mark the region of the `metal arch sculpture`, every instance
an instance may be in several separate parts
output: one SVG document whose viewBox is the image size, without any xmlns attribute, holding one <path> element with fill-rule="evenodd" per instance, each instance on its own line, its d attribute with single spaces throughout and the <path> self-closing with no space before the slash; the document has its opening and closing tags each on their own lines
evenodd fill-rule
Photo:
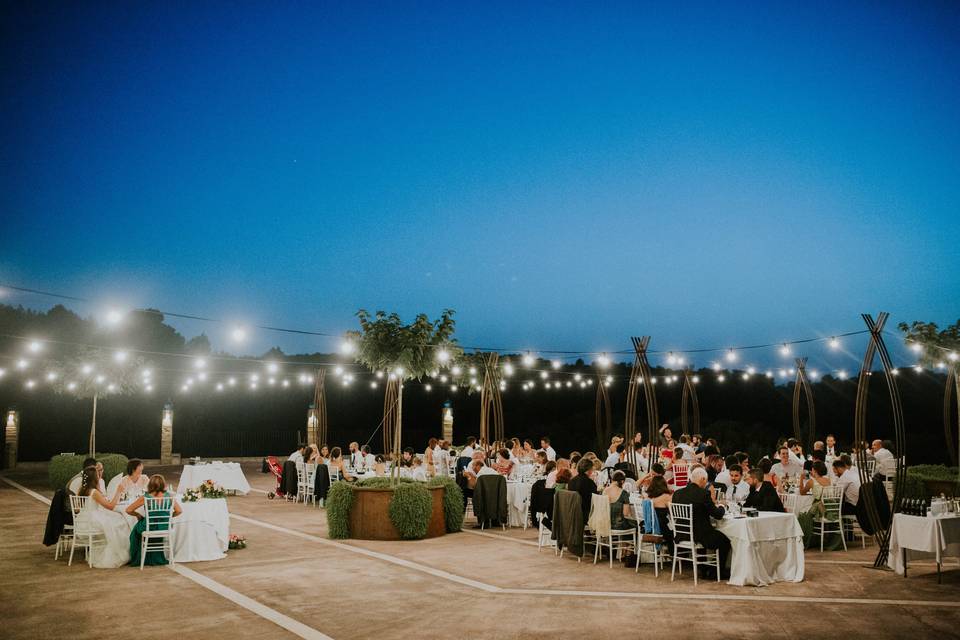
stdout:
<svg viewBox="0 0 960 640">
<path fill-rule="evenodd" d="M 684 371 L 684 382 L 682 391 L 681 424 L 683 433 L 688 434 L 700 434 L 700 410 L 698 398 L 694 382 L 692 378 L 692 372 L 688 367 Z M 688 402 L 691 406 L 693 417 L 693 430 L 689 430 L 689 425 Z"/>
<path fill-rule="evenodd" d="M 794 436 L 797 441 L 804 444 L 805 450 L 811 451 L 816 431 L 816 419 L 813 392 L 806 373 L 806 365 L 808 358 L 804 357 L 795 359 L 797 369 L 793 397 L 793 422 Z M 805 442 L 802 436 L 800 417 L 800 408 L 801 390 L 806 400 L 808 423 L 808 438 Z"/>
<path fill-rule="evenodd" d="M 328 430 L 326 401 L 325 390 L 325 369 L 318 369 L 316 375 L 313 401 L 315 420 L 316 440 L 312 443 L 318 446 L 322 446 L 327 443 Z"/>
<path fill-rule="evenodd" d="M 873 566 L 878 569 L 886 565 L 889 551 L 889 537 L 893 514 L 899 510 L 906 483 L 906 477 L 902 454 L 905 438 L 903 411 L 897 379 L 893 372 L 894 368 L 888 351 L 882 336 L 883 329 L 889 317 L 888 312 L 881 312 L 875 321 L 870 314 L 861 314 L 870 334 L 870 338 L 859 374 L 855 413 L 855 441 L 857 448 L 857 463 L 862 486 L 869 480 L 866 469 L 867 458 L 863 444 L 866 440 L 867 405 L 872 368 L 875 355 L 879 354 L 884 371 L 890 400 L 895 432 L 896 468 L 893 502 L 890 511 L 890 522 L 881 522 L 872 491 L 861 491 L 860 499 L 865 501 L 867 515 L 876 532 L 875 537 L 879 550 Z"/>
<path fill-rule="evenodd" d="M 650 451 L 648 458 L 651 464 L 659 455 L 658 421 L 659 421 L 654 387 L 647 352 L 650 341 L 649 336 L 631 338 L 635 353 L 635 357 L 628 387 L 625 422 L 625 438 L 627 443 L 632 443 L 637 430 L 636 426 L 638 397 L 641 385 L 644 390 L 644 398 L 647 418 L 648 444 Z M 628 449 L 628 459 L 636 465 L 634 450 L 631 445 Z"/>
<path fill-rule="evenodd" d="M 605 438 L 609 438 L 612 431 L 612 407 L 609 393 L 602 374 L 598 370 L 597 375 L 597 388 L 595 404 L 595 428 L 597 436 L 597 443 L 600 450 L 610 445 L 604 442 Z M 632 436 L 626 436 L 627 442 L 631 442 Z"/>
<path fill-rule="evenodd" d="M 952 394 L 956 400 L 958 416 L 958 422 L 960 422 L 960 376 L 958 376 L 956 366 L 951 366 L 948 370 L 945 387 L 943 408 L 944 416 L 944 424 L 945 436 L 949 455 L 954 466 L 958 464 L 958 450 L 960 450 L 960 442 L 955 443 L 954 436 L 952 432 L 952 422 L 951 415 L 952 411 L 951 398 Z M 957 437 L 960 438 L 960 424 L 958 424 L 958 432 Z"/>
<path fill-rule="evenodd" d="M 505 438 L 502 398 L 500 387 L 500 372 L 498 366 L 499 353 L 492 352 L 483 357 L 484 377 L 481 391 L 480 432 L 481 441 L 488 442 L 489 429 L 492 421 L 493 433 L 493 441 L 501 441 Z"/>
</svg>

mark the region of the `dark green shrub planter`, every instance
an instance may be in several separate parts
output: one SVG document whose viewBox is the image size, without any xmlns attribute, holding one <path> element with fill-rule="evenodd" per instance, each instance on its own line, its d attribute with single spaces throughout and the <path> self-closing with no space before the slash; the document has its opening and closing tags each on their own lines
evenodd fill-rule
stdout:
<svg viewBox="0 0 960 640">
<path fill-rule="evenodd" d="M 396 485 L 388 478 L 373 478 L 354 483 L 338 482 L 332 486 L 326 501 L 329 538 L 337 539 L 350 538 L 389 540 L 404 539 L 419 539 L 442 535 L 447 532 L 458 531 L 462 523 L 462 493 L 452 480 L 439 479 L 426 483 L 403 479 Z"/>
<path fill-rule="evenodd" d="M 58 455 L 52 457 L 48 466 L 48 472 L 50 488 L 54 490 L 65 487 L 71 478 L 82 471 L 82 464 L 87 455 Z M 116 474 L 125 472 L 128 458 L 122 454 L 98 453 L 94 457 L 104 465 L 103 476 L 104 482 L 108 483 Z"/>
</svg>

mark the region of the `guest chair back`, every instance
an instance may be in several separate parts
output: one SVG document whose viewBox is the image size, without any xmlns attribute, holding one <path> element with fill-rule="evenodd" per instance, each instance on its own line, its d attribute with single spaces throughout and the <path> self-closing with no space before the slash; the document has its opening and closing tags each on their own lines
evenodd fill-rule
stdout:
<svg viewBox="0 0 960 640">
<path fill-rule="evenodd" d="M 824 550 L 824 540 L 826 535 L 831 534 L 840 535 L 844 550 L 846 550 L 845 536 L 843 534 L 842 519 L 843 487 L 839 485 L 832 485 L 823 489 L 822 494 L 823 513 L 819 517 L 815 517 L 813 523 L 813 535 L 819 535 L 821 552 Z"/>
<path fill-rule="evenodd" d="M 94 545 L 101 542 L 106 542 L 105 537 L 101 531 L 92 526 L 90 520 L 80 515 L 88 507 L 89 496 L 70 495 L 70 506 L 73 517 L 74 525 L 73 537 L 68 560 L 68 566 L 72 565 L 72 559 L 77 546 L 85 550 L 89 566 L 92 568 L 92 554 Z"/>
<path fill-rule="evenodd" d="M 719 553 L 715 550 L 708 550 L 695 542 L 694 537 L 693 514 L 693 506 L 689 504 L 670 503 L 670 514 L 674 532 L 674 552 L 671 579 L 673 581 L 678 564 L 682 566 L 682 562 L 689 562 L 693 565 L 694 585 L 698 584 L 698 564 L 715 565 L 717 581 L 720 581 Z"/>
<path fill-rule="evenodd" d="M 140 568 L 142 572 L 145 562 L 147 551 L 160 551 L 165 553 L 171 564 L 175 563 L 172 545 L 173 498 L 168 496 L 156 497 L 144 496 L 145 528 L 141 535 L 141 563 Z"/>
</svg>

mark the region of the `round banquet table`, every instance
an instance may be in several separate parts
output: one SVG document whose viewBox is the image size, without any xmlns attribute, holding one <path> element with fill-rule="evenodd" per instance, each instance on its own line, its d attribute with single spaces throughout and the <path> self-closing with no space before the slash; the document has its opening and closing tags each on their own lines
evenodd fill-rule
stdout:
<svg viewBox="0 0 960 640">
<path fill-rule="evenodd" d="M 521 527 L 525 524 L 527 513 L 526 507 L 530 499 L 533 482 L 507 481 L 507 499 L 509 526 L 514 527 Z"/>
<path fill-rule="evenodd" d="M 245 495 L 250 492 L 250 486 L 243 473 L 239 463 L 228 463 L 217 462 L 208 464 L 190 465 L 184 465 L 177 488 L 179 493 L 183 493 L 188 489 L 193 489 L 206 481 L 211 480 L 225 489 L 231 491 Z"/>
<path fill-rule="evenodd" d="M 763 586 L 777 582 L 802 582 L 804 575 L 804 560 L 803 533 L 795 515 L 786 513 L 760 512 L 757 517 L 736 517 L 730 514 L 715 522 L 715 528 L 727 536 L 731 543 L 731 576 L 728 583 L 737 586 L 752 585 Z"/>
<path fill-rule="evenodd" d="M 195 502 L 181 502 L 178 495 L 177 500 L 183 512 L 173 519 L 173 532 L 172 537 L 175 563 L 218 560 L 224 558 L 229 545 L 230 530 L 229 515 L 225 499 L 201 499 Z M 120 504 L 115 510 L 123 513 L 131 528 L 137 523 L 137 518 L 125 514 L 126 505 Z"/>
</svg>

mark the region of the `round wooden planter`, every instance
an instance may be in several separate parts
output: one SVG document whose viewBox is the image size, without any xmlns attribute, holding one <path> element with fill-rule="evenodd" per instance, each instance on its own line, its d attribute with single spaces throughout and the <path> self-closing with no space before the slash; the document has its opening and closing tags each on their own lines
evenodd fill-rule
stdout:
<svg viewBox="0 0 960 640">
<path fill-rule="evenodd" d="M 354 488 L 353 503 L 349 515 L 350 537 L 354 539 L 381 540 L 401 540 L 400 536 L 390 519 L 388 511 L 389 504 L 393 496 L 393 489 L 387 488 Z M 446 530 L 443 506 L 444 487 L 431 487 L 432 510 L 425 538 L 430 538 L 444 535 Z"/>
</svg>

